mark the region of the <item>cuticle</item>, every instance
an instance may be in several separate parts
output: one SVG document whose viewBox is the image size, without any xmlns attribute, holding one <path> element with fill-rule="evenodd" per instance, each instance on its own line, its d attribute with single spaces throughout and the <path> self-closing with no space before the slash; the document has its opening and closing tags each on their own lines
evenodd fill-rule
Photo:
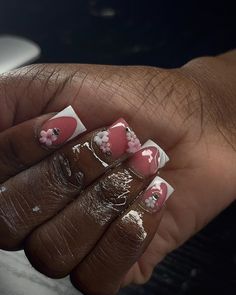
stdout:
<svg viewBox="0 0 236 295">
<path fill-rule="evenodd" d="M 144 210 L 146 212 L 150 214 L 154 214 L 160 212 L 162 208 L 162 207 L 156 210 L 149 210 L 142 205 L 142 203 L 138 203 L 138 206 Z"/>
<path fill-rule="evenodd" d="M 140 203 L 138 203 L 138 205 L 141 209 L 150 214 L 153 214 L 154 212 L 150 210 L 149 210 L 146 208 Z"/>
<path fill-rule="evenodd" d="M 136 176 L 142 180 L 143 180 L 147 179 L 142 175 L 138 173 L 133 169 L 131 167 L 127 167 L 128 171 L 129 170 Z"/>
</svg>

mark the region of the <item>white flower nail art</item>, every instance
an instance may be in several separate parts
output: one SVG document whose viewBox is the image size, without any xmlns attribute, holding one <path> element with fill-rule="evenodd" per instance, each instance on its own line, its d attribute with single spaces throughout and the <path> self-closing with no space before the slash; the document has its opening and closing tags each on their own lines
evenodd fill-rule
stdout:
<svg viewBox="0 0 236 295">
<path fill-rule="evenodd" d="M 110 144 L 109 143 L 105 143 L 103 142 L 100 146 L 101 150 L 105 153 L 111 152 L 110 151 Z"/>
<path fill-rule="evenodd" d="M 145 201 L 146 206 L 150 208 L 154 208 L 155 206 L 155 204 L 157 200 L 157 198 L 153 196 L 149 196 L 151 197 L 148 197 Z"/>
<path fill-rule="evenodd" d="M 98 132 L 94 138 L 94 140 L 99 146 L 104 143 L 108 142 L 109 138 L 108 137 L 109 134 L 108 131 L 101 131 L 99 132 Z"/>
<path fill-rule="evenodd" d="M 128 143 L 128 147 L 127 152 L 130 153 L 134 153 L 138 151 L 140 149 L 141 145 L 140 141 L 139 140 L 134 132 L 130 130 L 128 130 L 126 134 L 127 139 Z"/>
<path fill-rule="evenodd" d="M 124 148 L 124 152 L 130 153 L 134 153 L 138 151 L 140 149 L 141 145 L 139 140 L 134 132 L 128 127 L 127 127 L 123 124 L 119 125 L 117 124 L 107 130 L 103 131 L 99 131 L 94 137 L 94 141 L 100 148 L 104 153 L 112 153 L 112 147 L 110 141 L 111 132 L 114 132 L 114 128 L 124 128 L 125 133 L 124 134 L 126 141 L 122 138 L 123 135 L 119 135 L 117 136 L 121 136 L 120 140 L 120 142 L 118 137 L 117 138 L 117 144 L 118 146 L 121 141 L 120 147 Z M 113 135 L 113 139 L 112 144 L 114 148 L 114 133 Z"/>
<path fill-rule="evenodd" d="M 75 112 L 71 105 L 69 106 L 48 120 L 44 122 L 38 135 L 39 137 L 39 142 L 44 145 L 48 147 L 55 146 L 53 147 L 59 146 L 71 140 L 80 134 L 87 130 L 78 116 Z"/>
<path fill-rule="evenodd" d="M 51 146 L 54 141 L 56 141 L 60 131 L 58 130 L 60 129 L 54 128 L 52 129 L 48 129 L 47 131 L 43 130 L 40 133 L 40 139 L 39 139 L 41 143 L 43 143 L 47 146 Z"/>
<path fill-rule="evenodd" d="M 109 153 L 110 151 L 110 145 L 108 141 L 109 141 L 109 132 L 107 131 L 101 131 L 99 132 L 98 132 L 94 138 L 94 142 L 99 146 L 104 153 Z"/>
</svg>

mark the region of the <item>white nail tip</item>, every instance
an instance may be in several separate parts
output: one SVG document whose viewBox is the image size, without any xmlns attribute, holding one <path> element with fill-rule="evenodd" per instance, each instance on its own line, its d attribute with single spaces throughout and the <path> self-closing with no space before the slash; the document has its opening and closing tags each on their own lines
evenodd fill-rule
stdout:
<svg viewBox="0 0 236 295">
<path fill-rule="evenodd" d="M 148 189 L 153 186 L 155 186 L 159 187 L 161 183 L 165 183 L 167 187 L 167 196 L 165 201 L 169 198 L 174 191 L 174 189 L 170 184 L 160 177 L 158 176 L 156 176 L 149 185 L 147 189 Z"/>
<path fill-rule="evenodd" d="M 70 105 L 64 109 L 60 112 L 58 113 L 53 117 L 50 119 L 54 119 L 56 118 L 65 116 L 69 117 L 73 117 L 77 122 L 77 125 L 75 130 L 71 137 L 66 141 L 68 141 L 72 139 L 78 135 L 86 131 L 87 130 L 86 128 L 76 113 L 71 105 Z"/>
<path fill-rule="evenodd" d="M 150 140 L 148 140 L 143 144 L 141 148 L 145 148 L 149 146 L 153 146 L 157 148 L 159 151 L 160 155 L 159 159 L 159 163 L 158 168 L 161 168 L 165 166 L 165 165 L 169 160 L 169 158 L 162 148 L 153 141 L 149 139 Z"/>
</svg>

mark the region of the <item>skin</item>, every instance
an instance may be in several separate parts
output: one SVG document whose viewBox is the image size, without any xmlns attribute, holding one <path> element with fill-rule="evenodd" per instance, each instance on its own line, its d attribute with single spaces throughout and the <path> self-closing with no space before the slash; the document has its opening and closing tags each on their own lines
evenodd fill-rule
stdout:
<svg viewBox="0 0 236 295">
<path fill-rule="evenodd" d="M 29 168 L 22 171 L 4 182 L 0 188 L 0 206 L 1 210 L 0 219 L 0 233 L 1 237 L 0 244 L 1 248 L 7 250 L 14 250 L 22 248 L 22 243 L 33 229 L 55 215 L 69 203 L 78 196 L 81 190 L 88 186 L 97 178 L 104 174 L 106 170 L 102 164 L 96 159 L 87 147 L 94 135 L 94 132 L 90 132 L 79 139 L 72 141 L 37 164 Z M 111 157 L 105 157 L 103 153 L 97 148 L 96 154 L 110 166 L 115 162 Z M 77 148 L 81 145 L 77 152 L 73 152 L 73 148 Z M 39 208 L 36 215 L 33 208 Z M 37 148 L 34 155 L 38 155 Z"/>
<path fill-rule="evenodd" d="M 16 70 L 0 77 L 0 132 L 22 122 L 42 115 L 59 111 L 69 104 L 72 105 L 89 131 L 110 124 L 119 117 L 124 117 L 143 141 L 150 138 L 159 144 L 167 153 L 171 160 L 166 167 L 161 170 L 160 175 L 175 188 L 174 196 L 167 202 L 159 228 L 160 215 L 155 215 L 157 219 L 152 226 L 148 242 L 134 250 L 131 241 L 130 253 L 135 253 L 134 257 L 119 273 L 119 277 L 110 276 L 107 284 L 101 284 L 98 294 L 114 294 L 120 286 L 133 282 L 140 284 L 148 280 L 155 265 L 163 259 L 165 255 L 183 243 L 235 200 L 236 194 L 236 181 L 235 131 L 236 121 L 235 113 L 236 105 L 235 99 L 236 89 L 236 52 L 234 51 L 215 57 L 206 57 L 193 60 L 179 69 L 168 70 L 148 67 L 123 67 L 84 65 L 35 65 Z M 75 271 L 71 274 L 74 285 L 81 287 L 89 294 L 96 294 L 94 290 L 90 290 L 88 284 L 89 268 L 95 273 L 100 267 L 99 259 L 91 259 L 97 253 L 101 253 L 104 248 L 109 252 L 109 243 L 100 241 L 95 249 L 88 255 L 88 260 L 78 266 L 83 273 L 80 278 Z M 102 271 L 106 274 L 107 268 L 115 270 L 118 262 L 124 262 L 124 250 L 114 249 L 114 261 L 107 259 L 107 267 Z M 108 241 L 112 234 L 112 226 L 107 234 Z M 98 277 L 94 279 L 94 284 L 100 285 Z M 28 258 L 35 260 L 33 252 Z M 117 224 L 114 228 L 119 228 L 119 218 Z M 33 238 L 34 232 L 28 241 Z"/>
</svg>

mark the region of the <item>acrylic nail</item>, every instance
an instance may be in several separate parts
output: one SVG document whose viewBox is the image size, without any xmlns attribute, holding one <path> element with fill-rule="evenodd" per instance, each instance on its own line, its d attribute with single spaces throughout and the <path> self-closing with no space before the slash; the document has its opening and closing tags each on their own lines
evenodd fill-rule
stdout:
<svg viewBox="0 0 236 295">
<path fill-rule="evenodd" d="M 112 158 L 116 159 L 120 157 L 126 153 L 134 153 L 139 150 L 141 146 L 140 142 L 138 138 L 134 132 L 129 126 L 127 122 L 122 118 L 120 118 L 113 124 L 108 128 L 98 132 L 94 136 L 93 140 L 101 150 L 105 154 L 112 156 Z"/>
<path fill-rule="evenodd" d="M 161 168 L 165 165 L 168 160 L 169 162 L 169 158 L 166 154 L 161 147 L 159 147 L 156 143 L 151 140 L 146 141 L 141 147 L 132 157 L 128 162 L 128 166 L 137 174 L 143 177 L 148 177 L 153 175 Z"/>
<path fill-rule="evenodd" d="M 68 106 L 63 110 L 47 121 L 43 125 L 39 134 L 39 142 L 47 147 L 56 146 L 60 145 L 71 140 L 80 134 L 86 131 L 85 127 L 78 116 L 75 112 L 72 106 Z"/>
<path fill-rule="evenodd" d="M 140 198 L 140 206 L 147 211 L 151 213 L 160 211 L 164 204 L 173 192 L 174 190 L 172 186 L 163 179 L 158 176 L 156 176 L 147 188 Z"/>
</svg>

